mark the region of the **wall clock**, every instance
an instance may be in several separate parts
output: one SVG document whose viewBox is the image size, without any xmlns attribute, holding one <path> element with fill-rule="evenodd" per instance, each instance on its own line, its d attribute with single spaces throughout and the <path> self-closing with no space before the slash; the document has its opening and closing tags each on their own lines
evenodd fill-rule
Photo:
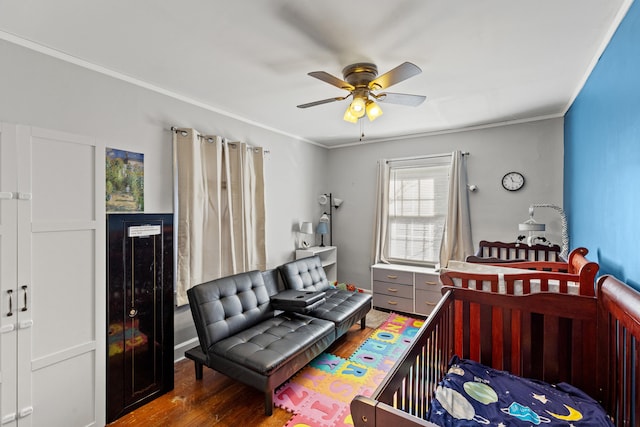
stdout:
<svg viewBox="0 0 640 427">
<path fill-rule="evenodd" d="M 505 174 L 502 179 L 502 185 L 506 190 L 511 191 L 515 191 L 519 190 L 524 186 L 525 180 L 524 176 L 521 173 L 512 171 Z"/>
</svg>

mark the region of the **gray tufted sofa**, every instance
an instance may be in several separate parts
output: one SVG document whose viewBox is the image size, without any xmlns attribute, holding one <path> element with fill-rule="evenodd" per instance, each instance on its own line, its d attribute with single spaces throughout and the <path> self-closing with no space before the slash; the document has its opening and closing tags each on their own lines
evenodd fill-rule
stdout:
<svg viewBox="0 0 640 427">
<path fill-rule="evenodd" d="M 200 345 L 185 352 L 186 357 L 195 361 L 196 379 L 202 379 L 204 365 L 262 391 L 265 395 L 265 415 L 272 415 L 274 389 L 288 379 L 332 344 L 336 338 L 336 328 L 334 322 L 293 312 L 276 312 L 271 302 L 271 297 L 279 292 L 277 270 L 262 271 L 252 271 L 218 279 L 196 286 L 188 290 L 189 303 L 199 339 Z"/>
<path fill-rule="evenodd" d="M 340 337 L 350 329 L 352 325 L 360 321 L 362 330 L 366 327 L 365 319 L 372 306 L 372 295 L 337 289 L 331 286 L 326 276 L 320 257 L 316 255 L 311 257 L 296 260 L 282 265 L 278 268 L 282 277 L 285 287 L 290 290 L 325 291 L 325 302 L 318 307 L 308 313 L 308 315 L 333 322 L 336 328 L 336 338 Z"/>
<path fill-rule="evenodd" d="M 361 321 L 361 328 L 365 328 L 365 316 L 371 308 L 371 295 L 334 289 L 328 282 L 319 257 L 315 256 L 290 262 L 272 270 L 247 272 L 214 280 L 192 287 L 187 293 L 200 345 L 186 351 L 185 356 L 194 361 L 196 379 L 202 379 L 204 365 L 264 392 L 265 396 L 265 415 L 272 415 L 274 390 L 326 349 L 356 323 Z M 302 310 L 292 301 L 290 310 L 286 308 L 287 298 L 279 299 L 290 292 L 304 294 L 321 293 L 320 298 L 316 298 Z M 278 272 L 282 278 L 284 288 L 280 284 Z"/>
</svg>

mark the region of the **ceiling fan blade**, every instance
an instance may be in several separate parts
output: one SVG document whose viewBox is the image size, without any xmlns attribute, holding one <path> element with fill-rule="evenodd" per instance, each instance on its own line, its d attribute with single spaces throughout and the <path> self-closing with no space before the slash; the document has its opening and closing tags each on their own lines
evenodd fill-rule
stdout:
<svg viewBox="0 0 640 427">
<path fill-rule="evenodd" d="M 355 89 L 355 87 L 349 83 L 330 74 L 326 72 L 322 71 L 316 71 L 312 72 L 309 72 L 308 75 L 316 78 L 339 88 L 351 91 Z"/>
<path fill-rule="evenodd" d="M 343 100 L 347 98 L 345 97 L 336 97 L 334 98 L 330 98 L 313 102 L 299 105 L 296 107 L 301 108 L 306 108 L 324 104 Z"/>
<path fill-rule="evenodd" d="M 396 104 L 411 106 L 417 106 L 424 102 L 427 96 L 417 95 L 385 92 L 374 96 L 378 102 L 382 102 Z"/>
<path fill-rule="evenodd" d="M 372 90 L 382 90 L 407 79 L 420 73 L 421 73 L 421 69 L 413 63 L 405 62 L 384 74 L 371 81 L 368 86 Z"/>
</svg>

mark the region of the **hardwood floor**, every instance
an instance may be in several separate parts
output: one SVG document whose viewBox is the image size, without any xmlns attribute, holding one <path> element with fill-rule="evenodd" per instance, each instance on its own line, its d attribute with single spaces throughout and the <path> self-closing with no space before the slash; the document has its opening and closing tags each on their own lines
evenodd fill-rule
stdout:
<svg viewBox="0 0 640 427">
<path fill-rule="evenodd" d="M 275 408 L 272 417 L 264 416 L 264 397 L 263 393 L 244 385 L 208 368 L 204 369 L 203 381 L 195 381 L 193 362 L 186 359 L 175 364 L 174 390 L 139 408 L 108 425 L 110 427 L 139 426 L 186 426 L 190 427 L 209 426 L 229 426 L 240 427 L 249 426 L 272 427 L 283 427 L 293 415 L 280 408 Z M 357 323 L 326 351 L 344 358 L 349 357 L 369 336 L 374 330 L 368 327 L 362 331 Z"/>
</svg>

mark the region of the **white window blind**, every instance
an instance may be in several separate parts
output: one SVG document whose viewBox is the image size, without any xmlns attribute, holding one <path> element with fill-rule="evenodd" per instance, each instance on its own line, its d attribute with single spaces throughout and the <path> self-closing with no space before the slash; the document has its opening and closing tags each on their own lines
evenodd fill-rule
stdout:
<svg viewBox="0 0 640 427">
<path fill-rule="evenodd" d="M 390 260 L 401 262 L 434 265 L 439 262 L 439 256 L 448 204 L 448 192 L 451 155 L 444 155 L 410 161 L 392 162 L 390 166 L 388 224 L 388 252 Z"/>
</svg>

